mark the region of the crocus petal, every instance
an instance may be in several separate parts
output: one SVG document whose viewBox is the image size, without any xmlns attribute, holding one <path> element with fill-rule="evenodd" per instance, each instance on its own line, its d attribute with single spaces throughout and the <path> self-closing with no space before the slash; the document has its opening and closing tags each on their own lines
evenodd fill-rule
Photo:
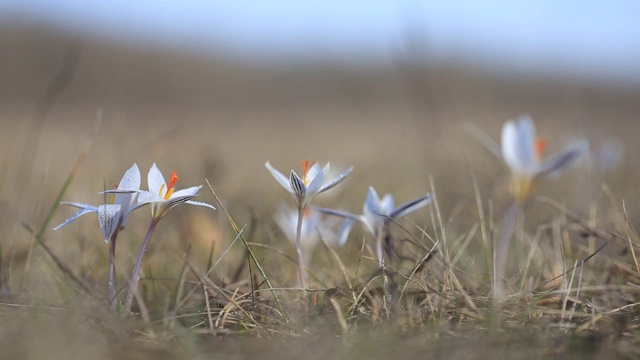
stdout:
<svg viewBox="0 0 640 360">
<path fill-rule="evenodd" d="M 367 213 L 368 212 L 376 214 L 384 214 L 384 211 L 381 206 L 381 202 L 378 195 L 376 191 L 373 187 L 369 187 L 368 191 L 367 196 L 364 203 L 363 212 Z"/>
<path fill-rule="evenodd" d="M 511 121 L 506 122 L 502 131 L 502 149 L 503 157 L 508 166 L 514 171 L 519 173 L 530 174 L 535 172 L 537 165 L 534 152 L 535 138 L 535 130 L 531 120 L 528 116 L 523 116 L 515 123 Z"/>
<path fill-rule="evenodd" d="M 588 148 L 588 143 L 585 139 L 570 146 L 560 153 L 544 161 L 540 168 L 538 175 L 543 176 L 556 173 L 562 170 L 587 152 Z"/>
<path fill-rule="evenodd" d="M 385 194 L 385 195 L 380 202 L 380 206 L 383 212 L 383 214 L 388 215 L 392 213 L 394 208 L 394 199 L 392 195 L 390 194 Z"/>
<path fill-rule="evenodd" d="M 64 201 L 59 203 L 62 205 L 67 205 L 82 209 L 90 209 L 93 211 L 97 211 L 97 208 L 98 207 L 83 203 L 71 202 L 68 202 Z"/>
<path fill-rule="evenodd" d="M 327 227 L 320 221 L 318 221 L 318 225 L 314 226 L 314 230 L 319 238 L 324 240 L 329 244 L 335 245 L 336 244 L 340 245 L 339 240 L 333 231 L 332 231 Z"/>
<path fill-rule="evenodd" d="M 143 190 L 126 190 L 112 189 L 110 190 L 105 190 L 98 193 L 99 194 L 101 195 L 106 194 L 124 194 L 128 195 L 140 193 L 145 191 Z"/>
<path fill-rule="evenodd" d="M 328 183 L 322 186 L 318 192 L 319 193 L 321 193 L 330 189 L 334 187 L 344 180 L 350 173 L 353 169 L 353 167 L 350 167 L 342 173 L 337 177 Z"/>
<path fill-rule="evenodd" d="M 623 144 L 614 139 L 606 139 L 596 144 L 595 149 L 590 149 L 588 156 L 586 159 L 589 168 L 601 171 L 607 171 L 617 166 L 623 158 L 624 152 Z"/>
<path fill-rule="evenodd" d="M 114 204 L 117 204 L 121 206 L 121 213 L 120 226 L 123 227 L 126 223 L 128 219 L 128 216 L 131 211 L 132 206 L 137 205 L 137 193 L 140 189 L 141 177 L 137 164 L 134 164 L 130 169 L 126 171 L 118 186 L 118 191 L 132 191 L 128 194 L 119 193 L 114 196 Z"/>
<path fill-rule="evenodd" d="M 306 175 L 306 179 L 314 180 L 321 172 L 325 174 L 328 172 L 329 168 L 329 164 L 328 162 L 322 170 L 320 166 L 318 163 L 314 163 L 308 170 Z"/>
<path fill-rule="evenodd" d="M 172 194 L 171 198 L 177 197 L 188 196 L 197 196 L 202 187 L 201 185 L 199 186 L 195 186 L 183 189 L 176 191 Z"/>
<path fill-rule="evenodd" d="M 209 204 L 203 202 L 199 202 L 190 200 L 185 202 L 185 203 L 192 205 L 207 207 L 211 209 L 215 210 L 217 209 L 213 206 Z"/>
<path fill-rule="evenodd" d="M 148 177 L 147 181 L 148 183 L 149 191 L 159 195 L 160 196 L 163 196 L 165 191 L 167 191 L 165 179 L 159 169 L 154 162 L 148 173 Z M 164 193 L 161 195 L 159 193 L 162 188 Z"/>
<path fill-rule="evenodd" d="M 78 218 L 86 214 L 94 212 L 98 212 L 96 207 L 86 207 L 84 208 L 83 208 L 72 216 L 64 221 L 64 222 L 54 228 L 53 231 L 58 230 L 72 222 Z M 69 205 L 76 206 L 77 203 L 65 203 Z"/>
<path fill-rule="evenodd" d="M 140 208 L 146 205 L 152 203 L 150 202 L 147 202 L 143 203 L 138 203 L 134 206 L 129 209 L 129 213 L 131 213 Z M 124 223 L 120 225 L 123 226 L 124 226 Z"/>
<path fill-rule="evenodd" d="M 281 209 L 275 217 L 276 222 L 279 227 L 284 234 L 290 241 L 295 242 L 296 230 L 297 214 L 289 209 Z"/>
<path fill-rule="evenodd" d="M 400 205 L 391 212 L 389 213 L 389 217 L 392 218 L 402 217 L 427 205 L 432 202 L 432 197 L 429 193 L 427 195 L 420 197 Z"/>
<path fill-rule="evenodd" d="M 367 214 L 369 215 L 364 214 L 360 216 L 358 220 L 359 220 L 367 232 L 374 236 L 376 236 L 378 230 L 383 220 L 383 218 L 379 216 L 372 213 Z"/>
<path fill-rule="evenodd" d="M 140 190 L 141 177 L 139 169 L 136 163 L 131 168 L 126 171 L 117 187 L 118 190 Z"/>
<path fill-rule="evenodd" d="M 299 205 L 303 206 L 302 202 L 304 201 L 306 194 L 307 190 L 306 186 L 301 178 L 292 170 L 290 174 L 290 188 L 297 197 L 297 198 L 300 203 Z"/>
<path fill-rule="evenodd" d="M 279 184 L 290 192 L 292 192 L 292 191 L 289 179 L 277 170 L 268 162 L 265 163 L 266 168 L 270 171 L 273 177 L 277 180 Z"/>
<path fill-rule="evenodd" d="M 156 193 L 151 192 L 147 191 L 141 191 L 139 194 L 137 199 L 138 203 L 138 207 L 148 203 L 161 202 L 166 201 Z"/>
<path fill-rule="evenodd" d="M 363 215 L 361 216 L 361 220 L 369 232 L 375 235 L 377 230 L 379 226 L 384 220 L 385 215 L 380 205 L 380 201 L 378 196 L 374 188 L 370 187 L 367 195 L 363 209 Z"/>
<path fill-rule="evenodd" d="M 303 214 L 303 219 L 300 234 L 300 240 L 305 251 L 311 251 L 318 241 L 323 230 L 326 234 L 326 230 L 321 222 L 320 212 L 310 210 L 306 210 Z M 278 205 L 279 211 L 275 216 L 275 220 L 282 232 L 290 242 L 295 244 L 298 221 L 298 211 L 291 208 L 283 203 Z"/>
<path fill-rule="evenodd" d="M 308 239 L 315 238 L 319 237 L 319 230 L 320 214 L 316 212 L 310 211 L 312 212 L 307 212 L 303 215 L 303 219 L 301 232 L 301 236 Z M 297 220 L 296 225 L 297 227 Z"/>
<path fill-rule="evenodd" d="M 341 247 L 345 244 L 348 239 L 349 234 L 352 227 L 355 221 L 354 220 L 349 218 L 345 218 L 345 219 L 340 225 L 338 232 L 338 243 Z"/>
<path fill-rule="evenodd" d="M 122 206 L 115 204 L 106 204 L 98 206 L 98 210 L 97 210 L 99 225 L 103 233 L 104 238 L 107 243 L 114 232 L 117 228 L 119 223 L 118 218 Z"/>
<path fill-rule="evenodd" d="M 318 172 L 317 173 L 313 179 L 308 185 L 306 190 L 307 196 L 309 199 L 315 195 L 318 194 L 324 182 L 325 174 L 326 174 L 324 170 Z M 313 165 L 316 166 L 317 164 Z"/>
<path fill-rule="evenodd" d="M 360 216 L 349 212 L 325 208 L 313 207 L 313 209 L 319 212 L 344 218 L 346 219 L 359 220 Z"/>
<path fill-rule="evenodd" d="M 177 197 L 172 197 L 168 200 L 161 202 L 162 205 L 166 207 L 173 208 L 173 207 L 182 203 L 185 203 L 191 200 L 194 196 L 181 196 Z"/>
<path fill-rule="evenodd" d="M 128 221 L 129 216 L 132 211 L 138 208 L 137 203 L 132 207 L 131 206 L 131 205 L 127 207 L 122 206 L 120 214 L 120 228 L 124 227 Z"/>
</svg>

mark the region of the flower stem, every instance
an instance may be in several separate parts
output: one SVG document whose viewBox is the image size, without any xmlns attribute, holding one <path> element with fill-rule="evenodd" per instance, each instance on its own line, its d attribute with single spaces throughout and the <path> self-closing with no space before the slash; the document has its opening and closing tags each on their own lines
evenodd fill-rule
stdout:
<svg viewBox="0 0 640 360">
<path fill-rule="evenodd" d="M 109 246 L 110 250 L 109 255 L 109 299 L 111 303 L 113 311 L 117 310 L 116 288 L 115 277 L 115 255 L 116 247 L 117 229 L 109 240 Z"/>
<path fill-rule="evenodd" d="M 126 299 L 125 304 L 125 313 L 128 313 L 130 311 L 135 293 L 137 290 L 137 286 L 140 277 L 139 273 L 143 257 L 146 251 L 146 248 L 153 232 L 157 224 L 159 219 L 153 219 L 149 227 L 142 245 L 140 249 L 134 269 L 132 275 L 129 288 Z"/>
<path fill-rule="evenodd" d="M 376 234 L 376 253 L 379 266 L 380 270 L 384 272 L 384 255 L 382 241 L 383 243 L 384 232 L 382 228 L 381 227 L 377 229 Z"/>
<path fill-rule="evenodd" d="M 301 205 L 298 209 L 298 216 L 296 232 L 296 248 L 298 260 L 298 270 L 299 276 L 300 286 L 303 290 L 307 290 L 307 285 L 305 269 L 305 262 L 304 255 L 302 249 L 301 238 L 301 234 L 303 218 L 303 213 L 305 209 Z"/>
<path fill-rule="evenodd" d="M 390 273 L 389 273 L 385 263 L 385 250 L 387 250 L 389 259 L 386 261 L 390 262 L 391 254 L 385 247 L 385 239 L 388 234 L 389 228 L 384 225 L 377 228 L 376 233 L 376 253 L 381 275 L 383 280 L 383 288 L 388 315 L 392 316 L 397 313 L 397 286 L 396 281 L 392 278 Z"/>
<path fill-rule="evenodd" d="M 501 301 L 505 295 L 505 291 L 503 283 L 510 242 L 519 207 L 519 202 L 514 201 L 509 208 L 504 220 L 503 227 L 499 242 L 494 249 L 493 261 L 494 265 L 493 283 L 493 294 L 494 300 Z"/>
</svg>

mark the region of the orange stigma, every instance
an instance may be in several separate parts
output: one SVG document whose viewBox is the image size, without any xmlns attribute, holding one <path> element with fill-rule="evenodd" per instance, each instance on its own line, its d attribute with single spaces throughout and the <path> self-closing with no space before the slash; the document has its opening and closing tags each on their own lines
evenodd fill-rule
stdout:
<svg viewBox="0 0 640 360">
<path fill-rule="evenodd" d="M 541 160 L 543 156 L 546 145 L 546 140 L 545 140 L 541 138 L 537 138 L 535 144 L 535 156 L 537 160 Z"/>
<path fill-rule="evenodd" d="M 168 200 L 174 192 L 175 190 L 175 185 L 179 179 L 178 175 L 177 174 L 173 169 L 172 171 L 169 183 L 167 187 L 167 191 L 164 197 L 166 201 L 167 200 Z"/>
<path fill-rule="evenodd" d="M 306 181 L 307 174 L 309 170 L 315 163 L 315 161 L 314 161 L 310 163 L 309 160 L 304 160 L 303 162 L 302 160 L 303 172 L 303 181 L 307 182 Z"/>
</svg>

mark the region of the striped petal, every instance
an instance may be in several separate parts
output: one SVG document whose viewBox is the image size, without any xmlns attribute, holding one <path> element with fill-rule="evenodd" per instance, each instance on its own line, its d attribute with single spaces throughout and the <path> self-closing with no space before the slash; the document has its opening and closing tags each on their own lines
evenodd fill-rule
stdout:
<svg viewBox="0 0 640 360">
<path fill-rule="evenodd" d="M 542 176 L 555 174 L 561 171 L 588 152 L 588 143 L 586 140 L 582 140 L 570 146 L 560 153 L 555 155 L 544 161 L 540 168 L 538 176 Z"/>
<path fill-rule="evenodd" d="M 323 213 L 339 217 L 346 218 L 344 219 L 360 220 L 360 216 L 349 212 L 331 209 L 314 207 L 313 209 L 322 213 Z"/>
<path fill-rule="evenodd" d="M 298 205 L 302 205 L 306 196 L 307 188 L 302 179 L 292 170 L 290 174 L 290 188 L 296 196 L 300 204 Z"/>
<path fill-rule="evenodd" d="M 396 207 L 393 211 L 389 213 L 389 217 L 393 218 L 397 218 L 402 217 L 423 207 L 429 204 L 432 200 L 432 196 L 428 193 L 427 195 L 420 197 L 405 203 Z"/>
</svg>

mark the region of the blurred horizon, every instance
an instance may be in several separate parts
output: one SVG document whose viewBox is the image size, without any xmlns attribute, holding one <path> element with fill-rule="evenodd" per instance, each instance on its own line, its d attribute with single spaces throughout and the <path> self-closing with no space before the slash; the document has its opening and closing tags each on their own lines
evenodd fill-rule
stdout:
<svg viewBox="0 0 640 360">
<path fill-rule="evenodd" d="M 128 46 L 158 48 L 202 55 L 212 58 L 227 58 L 250 66 L 278 68 L 294 65 L 318 65 L 327 64 L 366 67 L 386 66 L 401 59 L 430 64 L 455 64 L 504 76 L 544 76 L 632 87 L 640 87 L 640 23 L 635 19 L 640 12 L 640 4 L 632 1 L 595 1 L 588 4 L 576 1 L 548 2 L 527 1 L 523 2 L 492 1 L 477 3 L 472 1 L 438 2 L 406 1 L 402 2 L 384 1 L 372 3 L 360 1 L 344 3 L 338 1 L 303 3 L 284 0 L 266 3 L 251 1 L 217 3 L 196 0 L 182 1 L 137 1 L 85 2 L 74 0 L 55 1 L 43 0 L 9 1 L 0 4 L 5 24 L 30 25 Z"/>
</svg>

